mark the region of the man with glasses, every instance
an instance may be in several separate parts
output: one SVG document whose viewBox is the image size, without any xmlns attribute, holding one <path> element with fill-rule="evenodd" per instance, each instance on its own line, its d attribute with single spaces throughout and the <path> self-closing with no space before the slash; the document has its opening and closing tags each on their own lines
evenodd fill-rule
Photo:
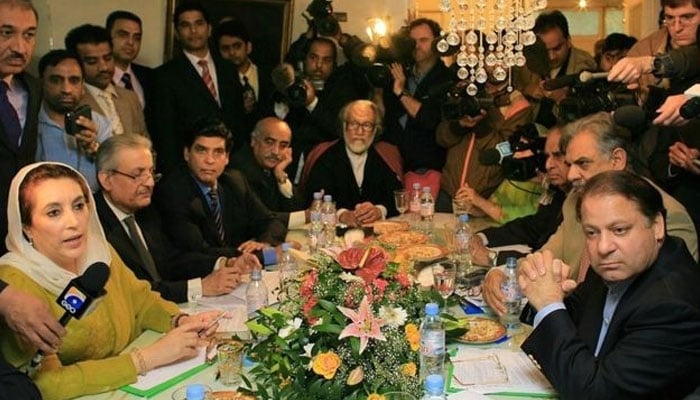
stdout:
<svg viewBox="0 0 700 400">
<path fill-rule="evenodd" d="M 310 168 L 308 180 L 305 186 L 308 200 L 312 198 L 312 193 L 323 190 L 327 194 L 332 195 L 336 203 L 340 222 L 352 226 L 367 224 L 386 217 L 397 215 L 393 198 L 393 191 L 402 188 L 401 171 L 397 166 L 398 152 L 395 147 L 384 143 L 373 144 L 376 138 L 380 134 L 382 125 L 381 114 L 376 104 L 367 100 L 356 100 L 346 105 L 340 113 L 344 139 L 333 142 L 317 159 Z"/>
<path fill-rule="evenodd" d="M 101 144 L 96 159 L 98 180 L 102 189 L 95 197 L 95 205 L 107 239 L 127 265 L 138 278 L 149 281 L 153 289 L 165 299 L 177 302 L 195 301 L 202 296 L 216 296 L 229 293 L 238 285 L 242 273 L 259 264 L 257 258 L 248 254 L 237 258 L 228 258 L 217 255 L 181 250 L 174 246 L 167 237 L 158 212 L 150 205 L 154 186 L 161 176 L 154 171 L 154 160 L 150 140 L 139 135 L 127 134 L 112 137 Z"/>
<path fill-rule="evenodd" d="M 238 171 L 231 170 L 224 172 L 229 160 L 229 154 L 232 144 L 232 134 L 221 121 L 215 118 L 206 118 L 195 121 L 185 138 L 183 153 L 186 164 L 172 171 L 156 189 L 156 201 L 164 220 L 168 221 L 168 233 L 173 243 L 183 249 L 235 256 L 241 252 L 250 253 L 280 244 L 286 237 L 286 227 L 262 202 L 251 188 L 243 175 Z"/>
</svg>

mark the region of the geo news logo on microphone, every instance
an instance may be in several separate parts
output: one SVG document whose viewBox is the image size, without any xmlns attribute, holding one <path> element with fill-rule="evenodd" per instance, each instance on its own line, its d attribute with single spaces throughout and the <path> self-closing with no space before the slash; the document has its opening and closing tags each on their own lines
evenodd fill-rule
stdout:
<svg viewBox="0 0 700 400">
<path fill-rule="evenodd" d="M 82 309 L 86 302 L 87 296 L 83 293 L 75 286 L 68 286 L 61 295 L 59 304 L 68 312 L 74 316 L 82 311 Z"/>
</svg>

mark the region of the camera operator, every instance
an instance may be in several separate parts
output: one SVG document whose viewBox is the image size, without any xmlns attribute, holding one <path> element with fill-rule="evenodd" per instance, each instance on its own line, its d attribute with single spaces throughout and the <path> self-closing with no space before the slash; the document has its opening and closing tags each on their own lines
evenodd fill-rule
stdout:
<svg viewBox="0 0 700 400">
<path fill-rule="evenodd" d="M 295 184 L 297 183 L 301 168 L 300 161 L 318 143 L 338 138 L 336 127 L 338 113 L 345 104 L 359 98 L 352 85 L 344 79 L 344 74 L 337 68 L 337 49 L 333 41 L 322 36 L 310 40 L 308 52 L 305 57 L 301 76 L 294 76 L 291 67 L 277 68 L 273 73 L 273 79 L 278 97 L 274 104 L 274 114 L 286 122 L 291 127 L 293 134 L 291 147 L 295 149 L 292 162 L 286 170 Z M 300 84 L 304 89 L 300 91 Z"/>
<path fill-rule="evenodd" d="M 440 26 L 436 21 L 420 17 L 409 24 L 408 31 L 410 38 L 416 41 L 412 52 L 413 64 L 407 68 L 398 63 L 391 64 L 390 69 L 393 82 L 390 88 L 375 88 L 374 101 L 385 111 L 386 139 L 398 147 L 404 162 L 404 170 L 408 172 L 405 184 L 409 185 L 412 179 L 421 180 L 424 186 L 431 186 L 434 196 L 439 191 L 439 185 L 437 177 L 445 162 L 445 150 L 436 143 L 435 130 L 441 120 L 440 107 L 444 93 L 435 90 L 436 87 L 445 87 L 444 84 L 453 80 L 454 75 L 445 65 L 433 48 L 432 43 L 440 34 Z M 431 183 L 424 179 L 432 176 Z"/>
<path fill-rule="evenodd" d="M 534 72 L 526 70 L 520 70 L 525 76 L 521 78 L 524 84 L 523 93 L 529 98 L 534 99 L 533 105 L 536 122 L 550 129 L 556 122 L 556 118 L 553 113 L 553 107 L 566 97 L 569 91 L 568 87 L 551 90 L 545 90 L 543 85 L 546 80 L 575 74 L 585 70 L 593 71 L 598 68 L 596 62 L 590 54 L 572 45 L 567 19 L 561 11 L 556 10 L 549 12 L 543 12 L 538 16 L 533 30 L 540 40 L 544 43 L 549 61 L 549 73 L 540 75 Z"/>
<path fill-rule="evenodd" d="M 485 165 L 480 162 L 481 155 L 485 150 L 495 148 L 498 143 L 508 140 L 520 126 L 532 121 L 532 109 L 527 99 L 517 89 L 510 93 L 506 91 L 507 82 L 495 82 L 491 74 L 486 84 L 486 91 L 493 104 L 477 106 L 477 113 L 465 114 L 455 120 L 446 115 L 446 120 L 438 125 L 435 135 L 437 143 L 447 150 L 446 161 L 442 171 L 440 192 L 436 204 L 436 210 L 442 212 L 452 212 L 451 200 L 457 191 L 465 184 L 486 199 L 493 193 L 503 180 L 502 167 L 496 163 Z M 461 82 L 456 88 L 464 90 Z M 474 99 L 469 97 L 464 100 Z"/>
</svg>

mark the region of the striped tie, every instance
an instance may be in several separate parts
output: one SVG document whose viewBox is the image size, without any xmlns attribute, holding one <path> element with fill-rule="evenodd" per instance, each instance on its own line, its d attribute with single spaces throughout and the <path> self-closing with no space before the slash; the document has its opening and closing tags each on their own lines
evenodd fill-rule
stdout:
<svg viewBox="0 0 700 400">
<path fill-rule="evenodd" d="M 210 73 L 208 64 L 206 60 L 202 59 L 198 61 L 198 65 L 202 68 L 202 78 L 206 86 L 217 103 L 218 103 L 218 98 L 216 88 Z"/>
<path fill-rule="evenodd" d="M 131 79 L 131 77 L 129 73 L 125 72 L 120 79 L 126 89 L 131 90 L 133 90 L 133 85 Z"/>
<path fill-rule="evenodd" d="M 211 187 L 208 193 L 210 198 L 210 205 L 219 238 L 223 243 L 225 240 L 225 234 L 222 217 L 217 190 Z"/>
</svg>

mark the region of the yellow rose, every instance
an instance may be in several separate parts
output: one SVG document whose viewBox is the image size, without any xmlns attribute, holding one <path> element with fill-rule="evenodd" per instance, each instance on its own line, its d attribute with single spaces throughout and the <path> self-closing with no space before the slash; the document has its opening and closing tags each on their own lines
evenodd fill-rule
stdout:
<svg viewBox="0 0 700 400">
<path fill-rule="evenodd" d="M 368 396 L 367 400 L 386 400 L 386 397 L 382 395 L 375 393 L 373 393 Z"/>
<path fill-rule="evenodd" d="M 409 343 L 411 350 L 418 351 L 420 347 L 420 337 L 419 328 L 414 324 L 406 324 L 405 327 L 405 331 L 406 337 Z"/>
<path fill-rule="evenodd" d="M 402 375 L 412 377 L 416 376 L 417 371 L 417 367 L 415 363 L 414 362 L 410 362 L 402 365 L 400 371 Z"/>
<path fill-rule="evenodd" d="M 312 368 L 315 373 L 322 376 L 326 379 L 330 380 L 335 376 L 337 369 L 341 366 L 341 361 L 340 357 L 336 354 L 331 351 L 317 354 L 313 359 Z"/>
<path fill-rule="evenodd" d="M 364 375 L 362 367 L 358 366 L 349 373 L 346 382 L 349 386 L 353 386 L 363 381 Z"/>
</svg>

